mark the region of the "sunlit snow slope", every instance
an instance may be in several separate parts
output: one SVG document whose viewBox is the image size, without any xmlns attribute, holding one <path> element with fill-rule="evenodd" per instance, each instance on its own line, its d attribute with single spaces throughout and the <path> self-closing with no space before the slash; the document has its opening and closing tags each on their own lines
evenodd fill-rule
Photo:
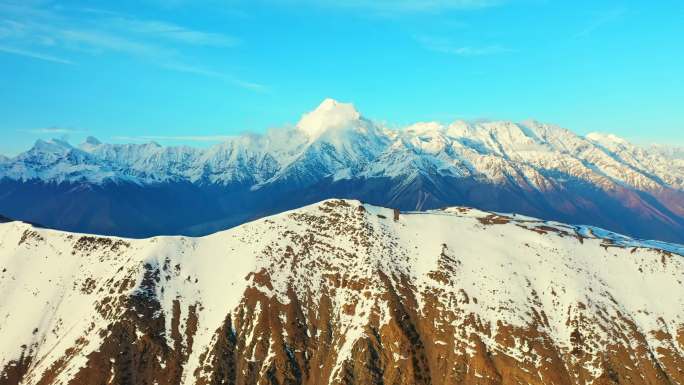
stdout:
<svg viewBox="0 0 684 385">
<path fill-rule="evenodd" d="M 75 234 L 37 228 L 20 222 L 0 223 L 0 384 L 548 384 L 684 384 L 684 248 L 669 243 L 645 243 L 595 228 L 559 224 L 521 216 L 490 213 L 459 207 L 421 213 L 402 213 L 349 200 L 329 200 L 201 238 L 163 237 L 136 240 Z"/>
</svg>

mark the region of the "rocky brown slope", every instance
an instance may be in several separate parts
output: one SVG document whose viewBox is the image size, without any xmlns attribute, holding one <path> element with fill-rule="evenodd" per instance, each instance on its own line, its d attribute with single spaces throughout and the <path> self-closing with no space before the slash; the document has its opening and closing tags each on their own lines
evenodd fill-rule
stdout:
<svg viewBox="0 0 684 385">
<path fill-rule="evenodd" d="M 520 216 L 489 213 L 465 208 L 453 208 L 425 213 L 403 213 L 344 200 L 331 200 L 254 222 L 203 238 L 167 237 L 134 240 L 66 233 L 15 222 L 0 224 L 0 384 L 520 384 L 684 384 L 684 261 L 680 246 L 654 242 L 640 242 L 595 228 L 563 225 Z"/>
</svg>

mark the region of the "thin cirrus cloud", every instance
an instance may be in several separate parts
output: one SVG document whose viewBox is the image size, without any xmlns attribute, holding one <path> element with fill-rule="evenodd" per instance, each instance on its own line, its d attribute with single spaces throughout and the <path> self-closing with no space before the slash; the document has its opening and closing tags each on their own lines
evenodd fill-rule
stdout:
<svg viewBox="0 0 684 385">
<path fill-rule="evenodd" d="M 462 10 L 484 8 L 502 4 L 509 0 L 255 0 L 233 0 L 222 3 L 230 7 L 229 11 L 236 12 L 235 5 L 248 4 L 259 2 L 267 5 L 293 7 L 319 7 L 323 8 L 368 11 L 375 14 L 405 14 L 417 12 L 421 13 L 425 12 L 431 13 L 449 10 Z M 200 1 L 214 5 L 221 2 L 209 0 L 149 0 L 164 8 L 176 8 L 190 4 L 195 4 Z"/>
<path fill-rule="evenodd" d="M 236 78 L 228 74 L 212 70 L 198 66 L 179 63 L 166 63 L 161 66 L 170 70 L 195 74 L 218 79 L 237 86 L 259 92 L 264 92 L 268 90 L 268 87 L 258 83 L 250 82 Z"/>
<path fill-rule="evenodd" d="M 609 24 L 618 20 L 622 17 L 627 13 L 627 9 L 620 7 L 616 8 L 610 9 L 595 16 L 593 20 L 583 29 L 576 34 L 575 34 L 574 38 L 579 39 L 588 37 L 596 31 Z"/>
<path fill-rule="evenodd" d="M 234 138 L 234 136 L 220 135 L 211 135 L 173 136 L 145 135 L 141 136 L 116 136 L 111 138 L 118 141 L 138 142 L 155 141 L 172 141 L 195 142 L 222 142 Z"/>
<path fill-rule="evenodd" d="M 288 0 L 280 0 L 279 2 L 285 2 L 302 4 L 311 4 L 319 6 L 354 9 L 358 9 L 391 13 L 420 12 L 431 12 L 454 9 L 468 9 L 481 8 L 493 6 L 500 4 L 503 0 Z"/>
<path fill-rule="evenodd" d="M 68 128 L 60 127 L 44 127 L 42 128 L 19 130 L 21 132 L 39 135 L 49 134 L 54 135 L 58 134 L 65 135 L 71 134 L 84 133 L 85 131 Z"/>
<path fill-rule="evenodd" d="M 428 36 L 416 36 L 415 40 L 425 48 L 425 49 L 445 54 L 454 55 L 464 57 L 470 57 L 494 55 L 515 52 L 515 50 L 497 44 L 493 45 L 476 46 L 464 45 L 458 45 L 447 39 Z"/>
<path fill-rule="evenodd" d="M 42 53 L 30 51 L 30 50 L 19 49 L 11 47 L 5 46 L 0 46 L 0 52 L 27 57 L 44 61 L 62 64 L 73 64 L 73 62 L 69 60 L 54 56 Z"/>
<path fill-rule="evenodd" d="M 235 46 L 241 43 L 239 39 L 235 37 L 216 33 L 212 33 L 189 29 L 172 23 L 153 20 L 141 20 L 118 17 L 109 21 L 112 25 L 124 30 L 156 37 L 158 38 L 186 44 L 225 47 Z"/>
<path fill-rule="evenodd" d="M 60 29 L 55 31 L 55 35 L 62 39 L 73 47 L 81 50 L 95 53 L 108 52 L 116 52 L 148 57 L 155 57 L 167 54 L 168 50 L 151 43 L 137 41 L 127 38 L 118 36 L 114 34 L 82 29 Z"/>
<path fill-rule="evenodd" d="M 78 62 L 71 57 L 85 54 L 98 55 L 106 53 L 125 55 L 170 70 L 218 79 L 234 86 L 254 91 L 263 91 L 266 87 L 257 83 L 241 79 L 230 74 L 218 72 L 199 64 L 190 65 L 186 64 L 186 49 L 203 48 L 225 49 L 241 44 L 240 39 L 228 35 L 197 30 L 164 21 L 134 18 L 119 13 L 96 9 L 48 8 L 29 2 L 25 4 L 17 3 L 7 3 L 0 1 L 0 12 L 4 17 L 0 22 L 0 53 L 21 56 L 53 63 L 66 64 L 74 64 Z"/>
</svg>

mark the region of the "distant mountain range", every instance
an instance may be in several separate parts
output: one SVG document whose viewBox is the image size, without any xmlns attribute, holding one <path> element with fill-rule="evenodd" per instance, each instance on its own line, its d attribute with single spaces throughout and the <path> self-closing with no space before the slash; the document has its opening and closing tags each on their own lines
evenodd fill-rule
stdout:
<svg viewBox="0 0 684 385">
<path fill-rule="evenodd" d="M 478 384 L 583 385 L 669 385 L 684 384 L 684 246 L 640 241 L 593 227 L 565 225 L 518 215 L 505 215 L 459 207 L 427 212 L 402 213 L 349 200 L 328 200 L 200 238 L 174 237 L 131 239 L 92 236 L 38 228 L 17 221 L 0 225 L 0 384 L 68 384 L 253 385 L 276 384 L 309 385 L 358 385 L 381 384 L 414 385 Z"/>
<path fill-rule="evenodd" d="M 0 214 L 64 230 L 134 237 L 168 234 L 203 235 L 260 217 L 331 197 L 350 198 L 404 210 L 422 210 L 454 205 L 463 205 L 503 212 L 515 212 L 551 220 L 599 226 L 641 238 L 684 242 L 684 150 L 665 147 L 641 147 L 613 135 L 593 134 L 581 136 L 557 126 L 532 121 L 517 123 L 501 121 L 438 123 L 419 123 L 400 129 L 391 129 L 363 117 L 352 105 L 326 99 L 317 109 L 304 115 L 295 127 L 272 130 L 262 135 L 241 135 L 207 149 L 187 147 L 164 147 L 157 144 L 107 144 L 90 137 L 77 148 L 62 140 L 40 141 L 19 156 L 0 159 Z"/>
</svg>

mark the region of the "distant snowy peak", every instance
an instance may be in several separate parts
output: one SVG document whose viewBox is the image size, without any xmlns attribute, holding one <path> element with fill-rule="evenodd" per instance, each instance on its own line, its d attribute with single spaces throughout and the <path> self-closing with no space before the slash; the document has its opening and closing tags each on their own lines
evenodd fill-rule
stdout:
<svg viewBox="0 0 684 385">
<path fill-rule="evenodd" d="M 80 149 L 87 152 L 91 152 L 97 148 L 98 146 L 102 145 L 102 142 L 96 138 L 92 136 L 88 136 L 83 143 L 79 145 Z"/>
<path fill-rule="evenodd" d="M 667 158 L 680 161 L 684 161 L 684 146 L 674 146 L 655 144 L 644 146 L 647 151 L 650 151 L 661 155 Z"/>
<path fill-rule="evenodd" d="M 560 150 L 565 150 L 563 145 L 579 138 L 571 132 L 557 126 L 531 121 L 520 123 L 505 121 L 490 121 L 468 122 L 460 120 L 447 125 L 436 122 L 422 122 L 411 125 L 402 130 L 403 135 L 411 139 L 413 143 L 429 143 L 442 149 L 449 142 L 478 150 L 482 152 L 504 155 L 519 151 L 540 150 L 548 151 L 549 149 Z"/>
<path fill-rule="evenodd" d="M 596 132 L 593 132 L 586 135 L 586 138 L 591 141 L 598 144 L 610 149 L 613 149 L 621 147 L 629 146 L 631 144 L 625 139 L 620 137 L 613 134 L 600 133 Z"/>
<path fill-rule="evenodd" d="M 61 139 L 54 138 L 49 140 L 44 140 L 40 139 L 35 142 L 33 147 L 31 148 L 30 152 L 37 153 L 39 152 L 44 153 L 63 153 L 68 151 L 74 149 L 74 147 L 66 141 Z"/>
</svg>

